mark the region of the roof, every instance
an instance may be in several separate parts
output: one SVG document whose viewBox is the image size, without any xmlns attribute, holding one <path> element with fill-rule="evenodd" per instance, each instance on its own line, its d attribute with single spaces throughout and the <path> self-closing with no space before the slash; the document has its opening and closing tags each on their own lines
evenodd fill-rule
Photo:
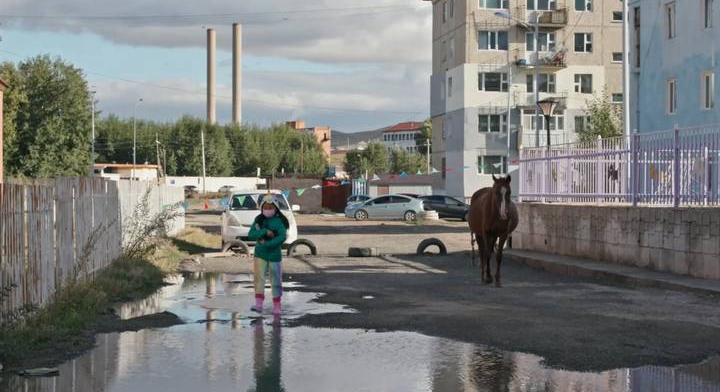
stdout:
<svg viewBox="0 0 720 392">
<path fill-rule="evenodd" d="M 420 122 L 403 122 L 390 127 L 383 130 L 383 133 L 398 132 L 420 131 L 424 127 L 424 123 Z"/>
<path fill-rule="evenodd" d="M 139 164 L 135 165 L 131 164 L 127 164 L 105 163 L 98 163 L 94 164 L 94 168 L 101 169 L 111 168 L 122 169 L 124 168 L 129 169 L 135 168 L 136 169 L 159 169 L 159 166 L 154 164 Z"/>
<path fill-rule="evenodd" d="M 9 86 L 4 80 L 0 79 L 0 90 L 3 90 L 9 87 Z"/>
<path fill-rule="evenodd" d="M 444 184 L 442 177 L 439 173 L 432 175 L 381 175 L 379 181 L 370 181 L 370 186 L 406 185 L 410 186 L 415 185 L 419 185 L 432 186 L 438 188 L 442 188 Z"/>
</svg>

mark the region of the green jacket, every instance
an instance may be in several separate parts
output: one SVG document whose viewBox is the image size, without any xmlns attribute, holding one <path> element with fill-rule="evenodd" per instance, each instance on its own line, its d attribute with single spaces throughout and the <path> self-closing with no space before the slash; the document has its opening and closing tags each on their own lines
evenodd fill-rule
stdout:
<svg viewBox="0 0 720 392">
<path fill-rule="evenodd" d="M 280 262 L 282 259 L 282 246 L 287 238 L 287 230 L 284 225 L 282 220 L 276 216 L 262 219 L 260 217 L 256 218 L 248 234 L 249 239 L 256 242 L 255 251 L 255 256 L 264 260 L 271 262 Z M 276 235 L 271 239 L 266 237 L 268 231 L 273 231 Z M 262 223 L 258 223 L 261 219 Z"/>
</svg>

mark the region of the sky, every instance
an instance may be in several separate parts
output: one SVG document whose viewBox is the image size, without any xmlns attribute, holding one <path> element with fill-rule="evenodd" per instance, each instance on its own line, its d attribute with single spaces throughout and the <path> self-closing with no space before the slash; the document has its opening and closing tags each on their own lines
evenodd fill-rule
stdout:
<svg viewBox="0 0 720 392">
<path fill-rule="evenodd" d="M 169 122 L 186 114 L 205 118 L 206 71 L 205 28 L 217 30 L 217 114 L 219 123 L 227 123 L 231 118 L 232 54 L 232 22 L 243 24 L 243 122 L 263 125 L 301 118 L 309 125 L 327 125 L 346 133 L 375 129 L 403 121 L 422 120 L 429 116 L 429 82 L 431 70 L 431 3 L 419 0 L 208 0 L 201 2 L 179 2 L 175 0 L 3 0 L 0 4 L 0 61 L 16 62 L 40 54 L 58 56 L 82 69 L 96 93 L 97 107 L 105 115 L 111 113 L 131 118 L 139 97 L 144 100 L 137 108 L 137 117 Z"/>
</svg>

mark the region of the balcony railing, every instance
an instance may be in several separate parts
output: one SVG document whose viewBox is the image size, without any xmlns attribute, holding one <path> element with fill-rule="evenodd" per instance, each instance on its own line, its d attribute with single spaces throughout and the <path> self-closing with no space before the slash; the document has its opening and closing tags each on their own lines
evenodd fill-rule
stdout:
<svg viewBox="0 0 720 392">
<path fill-rule="evenodd" d="M 538 66 L 545 69 L 555 69 L 557 70 L 565 68 L 567 65 L 565 59 L 566 55 L 566 51 L 565 49 L 552 52 L 540 52 L 539 57 L 535 58 L 535 52 L 529 52 L 524 56 L 516 55 L 516 60 L 515 62 L 518 67 L 531 68 Z"/>
<path fill-rule="evenodd" d="M 568 21 L 568 16 L 567 8 L 563 8 L 552 10 L 540 11 L 539 22 L 540 27 L 554 27 L 561 28 L 567 25 Z M 530 11 L 528 14 L 531 23 L 534 23 L 534 11 Z"/>
</svg>

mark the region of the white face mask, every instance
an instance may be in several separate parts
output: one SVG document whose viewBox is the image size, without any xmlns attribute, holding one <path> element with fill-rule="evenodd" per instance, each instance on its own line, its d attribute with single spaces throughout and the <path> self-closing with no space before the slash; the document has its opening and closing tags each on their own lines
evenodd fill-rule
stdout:
<svg viewBox="0 0 720 392">
<path fill-rule="evenodd" d="M 266 218 L 270 218 L 274 216 L 275 216 L 276 211 L 273 208 L 272 210 L 268 209 L 264 209 L 263 208 L 262 213 Z"/>
</svg>

